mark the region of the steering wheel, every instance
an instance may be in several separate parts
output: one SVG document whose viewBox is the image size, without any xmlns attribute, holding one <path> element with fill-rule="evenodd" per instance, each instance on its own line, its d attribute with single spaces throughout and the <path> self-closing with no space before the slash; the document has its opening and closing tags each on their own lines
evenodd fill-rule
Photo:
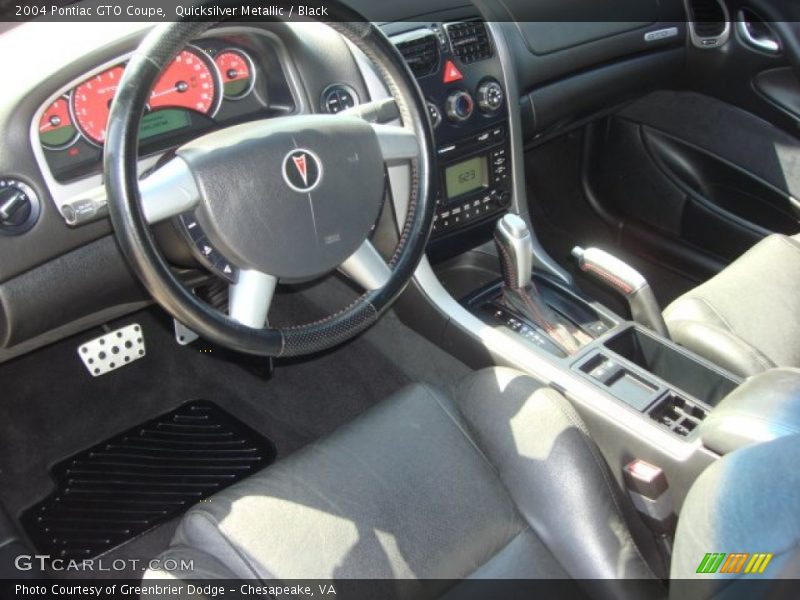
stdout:
<svg viewBox="0 0 800 600">
<path fill-rule="evenodd" d="M 263 356 L 296 356 L 322 351 L 350 339 L 373 324 L 407 286 L 424 252 L 433 219 L 434 203 L 431 197 L 431 133 L 418 85 L 395 48 L 379 29 L 338 3 L 327 4 L 336 21 L 327 23 L 370 57 L 391 94 L 403 125 L 370 123 L 360 115 L 299 115 L 251 122 L 215 131 L 177 148 L 175 157 L 140 183 L 137 178 L 138 129 L 149 93 L 163 69 L 188 43 L 209 28 L 213 23 L 177 22 L 157 26 L 144 39 L 126 67 L 111 110 L 105 145 L 104 168 L 110 215 L 119 244 L 133 270 L 158 304 L 183 324 L 205 338 L 236 351 Z M 209 241 L 235 269 L 227 315 L 199 299 L 179 281 L 157 247 L 149 226 L 184 214 L 192 214 Z M 352 304 L 316 322 L 280 328 L 266 326 L 269 308 L 278 281 L 312 280 L 338 269 L 353 278 L 365 292 Z M 399 164 L 410 165 L 408 210 L 393 257 L 386 262 L 369 239 L 386 197 L 387 167 Z"/>
</svg>

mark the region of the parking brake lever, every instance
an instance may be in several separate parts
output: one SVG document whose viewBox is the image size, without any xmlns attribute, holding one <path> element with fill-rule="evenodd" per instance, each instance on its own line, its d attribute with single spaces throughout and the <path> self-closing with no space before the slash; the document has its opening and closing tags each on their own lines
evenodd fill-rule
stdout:
<svg viewBox="0 0 800 600">
<path fill-rule="evenodd" d="M 669 338 L 669 334 L 658 302 L 652 290 L 644 276 L 628 264 L 605 251 L 592 247 L 585 249 L 576 246 L 571 253 L 576 260 L 579 268 L 584 272 L 592 275 L 600 281 L 623 295 L 628 302 L 633 320 L 664 337 Z"/>
</svg>

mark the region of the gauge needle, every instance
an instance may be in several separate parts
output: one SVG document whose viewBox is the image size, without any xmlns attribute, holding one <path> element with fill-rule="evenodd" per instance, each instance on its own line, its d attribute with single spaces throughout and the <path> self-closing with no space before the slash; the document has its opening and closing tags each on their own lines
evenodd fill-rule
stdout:
<svg viewBox="0 0 800 600">
<path fill-rule="evenodd" d="M 173 87 L 158 93 L 152 93 L 150 97 L 151 99 L 170 94 L 170 93 L 177 92 L 182 93 L 186 92 L 189 87 L 187 83 L 183 81 L 179 81 Z"/>
<path fill-rule="evenodd" d="M 151 99 L 159 97 L 178 91 L 178 86 L 176 86 L 158 93 L 153 92 L 150 97 Z"/>
<path fill-rule="evenodd" d="M 60 118 L 56 117 L 51 117 L 51 119 L 45 122 L 45 124 L 40 126 L 40 132 L 42 132 L 59 127 L 62 123 Z M 52 119 L 58 119 L 55 121 Z"/>
</svg>

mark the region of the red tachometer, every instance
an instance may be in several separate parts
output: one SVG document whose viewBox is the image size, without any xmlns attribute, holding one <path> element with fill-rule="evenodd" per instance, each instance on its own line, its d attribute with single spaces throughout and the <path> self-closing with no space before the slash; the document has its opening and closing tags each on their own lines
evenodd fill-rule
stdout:
<svg viewBox="0 0 800 600">
<path fill-rule="evenodd" d="M 213 114 L 217 108 L 216 101 L 218 95 L 217 84 L 213 67 L 197 53 L 191 50 L 183 50 L 167 68 L 158 81 L 151 94 L 149 104 L 151 109 L 166 107 L 175 108 L 185 108 L 205 114 Z"/>
<path fill-rule="evenodd" d="M 151 93 L 148 105 L 151 111 L 162 108 L 181 108 L 199 112 L 208 115 L 213 115 L 217 108 L 220 95 L 217 76 L 212 61 L 206 60 L 196 50 L 188 49 L 181 52 L 162 74 Z M 110 107 L 123 72 L 124 66 L 118 66 L 107 70 L 84 82 L 76 88 L 72 96 L 73 112 L 80 131 L 90 140 L 98 145 L 104 143 Z"/>
</svg>

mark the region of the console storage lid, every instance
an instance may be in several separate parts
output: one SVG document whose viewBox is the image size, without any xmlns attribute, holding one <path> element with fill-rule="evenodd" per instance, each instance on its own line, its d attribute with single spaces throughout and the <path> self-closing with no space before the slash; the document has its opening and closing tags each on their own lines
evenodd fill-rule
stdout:
<svg viewBox="0 0 800 600">
<path fill-rule="evenodd" d="M 800 369 L 786 368 L 778 368 L 751 377 L 721 401 L 701 424 L 699 431 L 704 445 L 711 450 L 720 454 L 726 454 L 742 447 L 788 435 L 800 433 Z"/>
</svg>

